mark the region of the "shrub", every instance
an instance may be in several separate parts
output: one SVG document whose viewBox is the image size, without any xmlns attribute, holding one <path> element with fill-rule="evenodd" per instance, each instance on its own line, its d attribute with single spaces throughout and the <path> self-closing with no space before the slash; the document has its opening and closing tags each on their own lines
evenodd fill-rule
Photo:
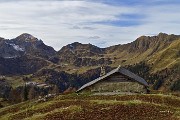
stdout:
<svg viewBox="0 0 180 120">
<path fill-rule="evenodd" d="M 180 80 L 176 80 L 178 81 L 175 81 L 171 87 L 171 90 L 174 91 L 180 91 Z"/>
</svg>

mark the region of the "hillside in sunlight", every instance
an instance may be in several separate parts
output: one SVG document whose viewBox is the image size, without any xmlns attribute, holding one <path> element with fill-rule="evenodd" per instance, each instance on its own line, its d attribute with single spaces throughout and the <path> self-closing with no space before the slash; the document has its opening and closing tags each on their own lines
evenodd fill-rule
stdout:
<svg viewBox="0 0 180 120">
<path fill-rule="evenodd" d="M 65 120 L 69 119 L 78 120 L 85 120 L 83 119 L 89 120 L 91 119 L 96 120 L 121 120 L 119 119 L 128 120 L 179 120 L 180 116 L 180 98 L 175 96 L 158 94 L 159 95 L 125 95 L 117 96 L 119 95 L 113 96 L 101 96 L 77 95 L 61 95 L 54 98 L 50 98 L 49 100 L 44 102 L 36 100 L 24 102 L 22 103 L 10 106 L 0 109 L 0 119 L 3 120 L 9 119 L 16 120 L 45 120 L 43 119 L 50 120 L 60 120 L 58 119 Z"/>
</svg>

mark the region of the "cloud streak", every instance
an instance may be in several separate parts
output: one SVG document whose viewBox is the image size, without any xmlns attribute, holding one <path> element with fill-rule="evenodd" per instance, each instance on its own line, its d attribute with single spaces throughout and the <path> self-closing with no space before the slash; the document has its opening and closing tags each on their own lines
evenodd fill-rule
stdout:
<svg viewBox="0 0 180 120">
<path fill-rule="evenodd" d="M 24 32 L 29 33 L 43 40 L 47 44 L 53 46 L 57 50 L 58 50 L 65 45 L 76 41 L 84 43 L 91 43 L 101 47 L 106 47 L 112 45 L 119 44 L 123 44 L 135 40 L 138 36 L 142 35 L 151 34 L 156 34 L 160 32 L 165 32 L 170 33 L 179 34 L 180 21 L 179 23 L 180 15 L 179 5 L 178 1 L 174 1 L 170 3 L 168 1 L 156 0 L 153 2 L 137 2 L 137 0 L 129 0 L 126 2 L 118 2 L 114 0 L 110 2 L 106 0 L 100 0 L 99 2 L 92 0 L 81 0 L 77 1 L 73 0 L 69 1 L 47 0 L 46 1 L 24 0 L 14 1 L 16 0 L 12 0 L 8 1 L 0 1 L 0 36 L 7 38 L 13 38 Z M 160 3 L 162 4 L 155 4 Z"/>
</svg>

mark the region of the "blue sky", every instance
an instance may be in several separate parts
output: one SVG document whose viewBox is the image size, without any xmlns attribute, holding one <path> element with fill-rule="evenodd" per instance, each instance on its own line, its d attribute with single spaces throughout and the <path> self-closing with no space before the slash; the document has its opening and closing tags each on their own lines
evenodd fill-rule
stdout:
<svg viewBox="0 0 180 120">
<path fill-rule="evenodd" d="M 179 34 L 180 22 L 180 0 L 113 0 L 0 0 L 0 36 L 6 38 L 10 39 L 15 37 L 23 33 L 29 33 L 43 40 L 47 44 L 54 47 L 57 51 L 63 46 L 73 42 L 90 43 L 96 45 L 100 47 L 105 47 L 118 44 L 123 44 L 128 43 L 134 41 L 138 37 L 144 35 L 156 35 L 161 32 L 172 34 Z"/>
</svg>

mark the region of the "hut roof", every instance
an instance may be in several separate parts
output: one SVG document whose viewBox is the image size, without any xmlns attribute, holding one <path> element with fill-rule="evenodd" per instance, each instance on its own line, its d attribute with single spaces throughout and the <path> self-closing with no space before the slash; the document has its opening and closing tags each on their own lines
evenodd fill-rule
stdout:
<svg viewBox="0 0 180 120">
<path fill-rule="evenodd" d="M 119 67 L 111 71 L 105 75 L 94 80 L 85 84 L 75 92 L 78 92 L 84 89 L 85 88 L 90 86 L 98 82 L 99 81 L 100 81 L 115 73 L 120 73 L 132 79 L 145 86 L 148 86 L 148 83 L 142 78 L 126 69 L 121 67 Z"/>
</svg>

